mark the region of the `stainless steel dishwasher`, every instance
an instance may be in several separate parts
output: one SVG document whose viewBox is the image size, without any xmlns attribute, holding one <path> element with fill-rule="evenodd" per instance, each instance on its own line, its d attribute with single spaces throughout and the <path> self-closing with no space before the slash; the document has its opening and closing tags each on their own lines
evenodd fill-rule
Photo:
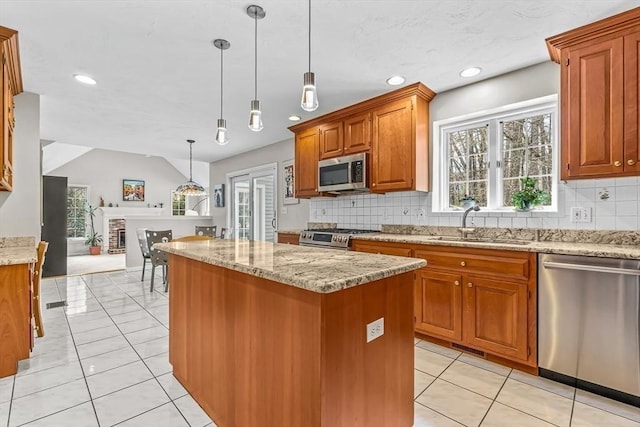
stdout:
<svg viewBox="0 0 640 427">
<path fill-rule="evenodd" d="M 598 393 L 640 407 L 640 261 L 597 257 L 540 254 L 538 261 L 539 300 L 538 305 L 538 356 L 540 375 Z"/>
</svg>

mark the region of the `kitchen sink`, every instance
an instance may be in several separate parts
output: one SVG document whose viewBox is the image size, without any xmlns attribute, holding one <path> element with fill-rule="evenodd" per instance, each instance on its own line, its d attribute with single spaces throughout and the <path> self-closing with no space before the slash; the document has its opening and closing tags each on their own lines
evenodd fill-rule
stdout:
<svg viewBox="0 0 640 427">
<path fill-rule="evenodd" d="M 528 245 L 532 242 L 527 241 L 508 239 L 491 239 L 487 238 L 467 237 L 466 238 L 451 236 L 428 236 L 427 239 L 432 240 L 436 240 L 440 241 L 444 243 L 449 242 L 457 242 L 480 243 L 493 243 L 498 244 L 521 245 Z"/>
</svg>

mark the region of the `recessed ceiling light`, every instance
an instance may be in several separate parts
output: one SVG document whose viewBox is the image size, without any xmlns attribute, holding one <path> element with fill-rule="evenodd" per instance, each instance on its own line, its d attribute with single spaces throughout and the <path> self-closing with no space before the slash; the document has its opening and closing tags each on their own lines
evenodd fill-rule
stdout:
<svg viewBox="0 0 640 427">
<path fill-rule="evenodd" d="M 461 71 L 460 74 L 461 77 L 472 77 L 477 75 L 483 70 L 479 67 L 471 67 Z"/>
<path fill-rule="evenodd" d="M 287 118 L 291 121 L 297 121 L 301 120 L 301 117 L 296 115 L 292 115 Z"/>
<path fill-rule="evenodd" d="M 405 78 L 401 76 L 392 76 L 387 79 L 386 82 L 389 85 L 394 86 L 403 84 L 405 82 Z"/>
<path fill-rule="evenodd" d="M 81 74 L 74 74 L 74 78 L 78 81 L 89 85 L 94 85 L 97 83 L 96 80 L 89 76 Z"/>
</svg>

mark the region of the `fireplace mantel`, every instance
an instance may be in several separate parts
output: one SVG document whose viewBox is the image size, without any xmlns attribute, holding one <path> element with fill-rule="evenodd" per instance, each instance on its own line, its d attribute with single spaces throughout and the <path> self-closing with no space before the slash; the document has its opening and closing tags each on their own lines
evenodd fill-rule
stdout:
<svg viewBox="0 0 640 427">
<path fill-rule="evenodd" d="M 155 216 L 160 217 L 165 212 L 165 208 L 130 207 L 99 207 L 99 209 L 102 213 L 103 217 L 102 221 L 103 223 L 103 250 L 108 252 L 109 246 L 109 219 L 119 219 L 121 218 L 126 220 L 129 217 Z"/>
</svg>

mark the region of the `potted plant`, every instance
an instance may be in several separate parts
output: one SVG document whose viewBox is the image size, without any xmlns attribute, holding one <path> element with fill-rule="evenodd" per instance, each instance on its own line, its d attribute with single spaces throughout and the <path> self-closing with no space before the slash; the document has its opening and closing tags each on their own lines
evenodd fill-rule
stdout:
<svg viewBox="0 0 640 427">
<path fill-rule="evenodd" d="M 550 199 L 549 193 L 541 189 L 537 188 L 537 180 L 530 177 L 525 177 L 520 179 L 521 183 L 521 190 L 514 193 L 511 200 L 513 206 L 519 211 L 529 211 L 535 206 L 547 203 L 549 203 Z"/>
<path fill-rule="evenodd" d="M 89 245 L 89 251 L 90 255 L 99 255 L 101 252 L 101 244 L 103 241 L 102 235 L 96 232 L 94 226 L 94 222 L 95 212 L 97 209 L 97 207 L 92 207 L 90 204 L 87 209 L 90 218 L 91 230 L 85 241 L 85 245 Z"/>
</svg>

